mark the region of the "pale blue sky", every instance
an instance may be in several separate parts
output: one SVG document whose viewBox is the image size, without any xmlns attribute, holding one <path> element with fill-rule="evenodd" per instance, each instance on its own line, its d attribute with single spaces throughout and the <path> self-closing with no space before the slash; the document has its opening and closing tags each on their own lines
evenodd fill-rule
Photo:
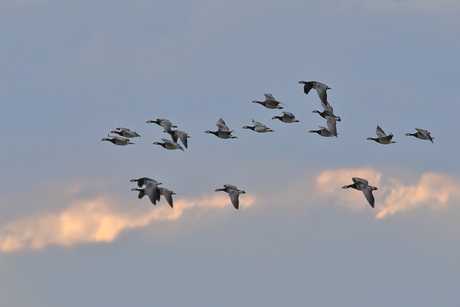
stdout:
<svg viewBox="0 0 460 307">
<path fill-rule="evenodd" d="M 0 86 L 2 145 L 0 216 L 0 304 L 7 306 L 287 306 L 457 306 L 459 299 L 459 229 L 460 175 L 458 135 L 460 48 L 458 38 L 460 5 L 455 1 L 392 0 L 280 1 L 98 1 L 0 0 Z M 342 120 L 338 125 L 339 138 L 325 138 L 307 132 L 326 122 L 311 110 L 322 108 L 315 92 L 305 95 L 298 80 L 316 80 L 329 85 L 328 100 Z M 163 200 L 155 207 L 146 199 L 138 200 L 129 179 L 144 176 L 155 178 L 176 193 L 174 210 Z M 155 118 L 168 118 L 191 136 L 188 150 L 168 151 L 151 143 L 167 136 L 158 125 L 144 123 Z M 263 99 L 263 93 L 273 93 L 301 122 L 290 125 L 270 119 L 279 112 L 250 102 Z M 354 176 L 362 176 L 378 187 L 375 210 L 368 205 L 361 192 L 341 189 Z M 122 126 L 137 131 L 141 136 L 126 148 L 99 141 L 113 129 Z M 213 192 L 227 182 L 246 191 L 239 211 L 233 208 L 227 195 Z M 238 139 L 223 140 L 204 133 L 222 117 Z M 394 135 L 395 144 L 383 146 L 365 138 L 375 135 L 376 124 Z M 241 128 L 253 119 L 264 123 L 276 132 L 261 135 Z M 435 138 L 434 144 L 404 135 L 418 128 L 428 129 Z"/>
</svg>

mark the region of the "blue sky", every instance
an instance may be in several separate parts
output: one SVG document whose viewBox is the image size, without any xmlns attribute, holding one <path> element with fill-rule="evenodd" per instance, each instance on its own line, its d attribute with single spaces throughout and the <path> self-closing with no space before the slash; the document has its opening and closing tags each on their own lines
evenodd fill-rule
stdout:
<svg viewBox="0 0 460 307">
<path fill-rule="evenodd" d="M 460 6 L 456 1 L 358 1 L 129 1 L 98 1 L 0 0 L 0 87 L 2 142 L 0 217 L 0 302 L 6 306 L 149 306 L 156 304 L 171 306 L 306 306 L 408 306 L 455 306 L 459 300 L 458 287 L 460 172 L 457 136 L 460 91 L 458 87 Z M 316 80 L 329 85 L 328 100 L 342 120 L 338 125 L 339 138 L 325 138 L 307 132 L 326 122 L 311 110 L 322 108 L 315 92 L 305 95 L 299 80 Z M 146 199 L 138 200 L 129 180 L 144 176 L 155 178 L 176 193 L 174 210 L 163 200 L 155 207 Z M 191 136 L 188 150 L 170 151 L 151 144 L 167 136 L 158 125 L 146 123 L 148 119 L 167 118 Z M 263 93 L 270 93 L 288 106 L 284 109 L 295 114 L 300 123 L 286 124 L 271 118 L 282 113 L 250 102 L 263 99 Z M 361 192 L 341 189 L 354 176 L 366 178 L 375 186 L 376 209 L 370 208 Z M 126 147 L 99 141 L 116 127 L 128 127 L 142 135 Z M 239 211 L 233 208 L 227 194 L 213 192 L 227 182 L 245 190 Z M 221 116 L 238 139 L 225 140 L 206 134 Z M 393 135 L 397 144 L 381 145 L 365 139 L 374 135 L 377 124 Z M 262 135 L 241 128 L 255 119 L 276 130 Z M 428 129 L 435 138 L 434 144 L 404 135 L 418 128 Z"/>
</svg>

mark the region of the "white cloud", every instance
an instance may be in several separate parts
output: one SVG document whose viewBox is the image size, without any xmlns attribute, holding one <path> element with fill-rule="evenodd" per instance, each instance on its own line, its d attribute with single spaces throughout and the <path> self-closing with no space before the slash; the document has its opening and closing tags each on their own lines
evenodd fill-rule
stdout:
<svg viewBox="0 0 460 307">
<path fill-rule="evenodd" d="M 147 199 L 142 199 L 145 205 L 152 208 L 148 211 L 138 210 L 120 210 L 120 201 L 113 196 L 103 195 L 90 200 L 84 200 L 72 201 L 65 210 L 58 212 L 41 213 L 15 220 L 0 227 L 0 251 L 9 252 L 27 249 L 41 249 L 51 245 L 72 246 L 79 243 L 102 242 L 110 242 L 116 239 L 123 230 L 147 226 L 156 221 L 171 221 L 180 219 L 188 209 L 202 210 L 208 208 L 225 208 L 229 210 L 234 210 L 227 195 L 221 194 L 205 195 L 198 199 L 176 199 L 174 205 L 174 209 L 170 208 L 165 202 L 155 206 L 151 205 Z M 243 210 L 254 202 L 254 197 L 245 194 L 240 200 L 240 205 Z"/>
<path fill-rule="evenodd" d="M 335 198 L 335 204 L 339 206 L 345 206 L 352 210 L 357 211 L 369 209 L 367 202 L 362 193 L 357 191 L 342 190 L 340 187 L 351 182 L 351 177 L 359 177 L 367 179 L 371 185 L 377 186 L 378 190 L 373 192 L 376 199 L 375 211 L 377 209 L 376 218 L 381 219 L 402 212 L 410 211 L 420 207 L 427 207 L 433 209 L 439 209 L 444 208 L 449 205 L 457 204 L 460 199 L 460 180 L 452 175 L 440 173 L 427 173 L 421 174 L 420 179 L 414 184 L 405 184 L 396 178 L 389 177 L 387 185 L 381 181 L 382 173 L 370 168 L 363 168 L 359 169 L 337 169 L 324 171 L 317 176 L 317 181 L 318 193 L 322 193 L 327 197 L 331 197 Z"/>
</svg>

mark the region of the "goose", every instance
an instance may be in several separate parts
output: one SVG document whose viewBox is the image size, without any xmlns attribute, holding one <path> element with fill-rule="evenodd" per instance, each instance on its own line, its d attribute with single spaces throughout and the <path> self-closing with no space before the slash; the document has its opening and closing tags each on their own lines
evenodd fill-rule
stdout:
<svg viewBox="0 0 460 307">
<path fill-rule="evenodd" d="M 357 190 L 362 191 L 367 200 L 373 209 L 375 206 L 375 201 L 374 197 L 372 193 L 373 190 L 377 190 L 377 187 L 369 185 L 367 180 L 356 177 L 352 177 L 352 179 L 354 183 L 353 184 L 345 185 L 342 188 L 344 189 L 353 188 Z"/>
<path fill-rule="evenodd" d="M 376 138 L 368 137 L 367 140 L 373 140 L 381 144 L 388 144 L 395 143 L 397 142 L 393 141 L 392 142 L 393 134 L 391 133 L 388 135 L 387 136 L 380 126 L 377 125 L 376 132 L 378 138 Z"/>
<path fill-rule="evenodd" d="M 227 126 L 222 118 L 221 118 L 217 121 L 216 125 L 218 129 L 219 130 L 215 131 L 206 130 L 205 133 L 208 133 L 213 134 L 220 138 L 225 139 L 233 138 L 237 138 L 238 137 L 234 136 L 230 134 L 235 130 L 229 130 L 228 126 Z"/>
<path fill-rule="evenodd" d="M 341 118 L 338 116 L 334 115 L 333 111 L 333 107 L 328 103 L 324 104 L 321 100 L 321 104 L 323 108 L 323 112 L 321 112 L 317 110 L 313 110 L 312 113 L 317 113 L 322 117 L 326 119 L 327 119 L 327 115 L 328 116 L 334 117 L 336 121 L 341 121 Z"/>
<path fill-rule="evenodd" d="M 304 91 L 307 95 L 312 88 L 316 90 L 318 95 L 320 99 L 324 104 L 328 104 L 327 97 L 327 93 L 326 91 L 331 88 L 324 84 L 320 82 L 314 81 L 300 81 L 297 83 L 304 84 Z"/>
<path fill-rule="evenodd" d="M 282 109 L 284 108 L 278 105 L 281 104 L 285 105 L 285 104 L 278 101 L 274 98 L 272 94 L 266 93 L 262 95 L 266 96 L 264 101 L 260 101 L 254 100 L 253 103 L 258 103 L 270 109 Z"/>
<path fill-rule="evenodd" d="M 123 137 L 115 136 L 109 136 L 106 138 L 102 138 L 101 141 L 108 141 L 116 145 L 124 146 L 130 144 L 134 144 L 136 143 L 132 143 L 129 139 Z"/>
<path fill-rule="evenodd" d="M 239 194 L 245 194 L 246 192 L 242 190 L 239 190 L 236 186 L 228 184 L 223 184 L 224 188 L 220 188 L 215 190 L 216 192 L 219 191 L 223 191 L 228 193 L 232 203 L 236 210 L 237 209 L 239 208 Z"/>
<path fill-rule="evenodd" d="M 320 130 L 311 130 L 308 132 L 313 133 L 317 133 L 322 136 L 325 137 L 332 137 L 333 135 L 329 129 L 325 127 L 321 126 L 319 126 Z"/>
<path fill-rule="evenodd" d="M 173 208 L 173 200 L 172 195 L 173 195 L 177 194 L 166 188 L 160 187 L 160 194 L 164 196 L 169 205 Z"/>
<path fill-rule="evenodd" d="M 113 130 L 109 133 L 114 133 L 119 135 L 123 137 L 129 138 L 140 137 L 140 135 L 134 131 L 129 130 L 131 129 L 125 128 L 116 128 L 116 130 Z"/>
<path fill-rule="evenodd" d="M 252 122 L 253 126 L 245 126 L 241 127 L 244 129 L 248 129 L 252 130 L 256 132 L 263 133 L 267 132 L 271 132 L 275 131 L 271 129 L 257 121 L 254 121 L 252 118 Z"/>
<path fill-rule="evenodd" d="M 185 132 L 180 130 L 170 130 L 168 131 L 167 131 L 171 136 L 174 142 L 177 142 L 178 139 L 180 139 L 183 145 L 187 148 L 188 148 L 188 143 L 187 139 L 191 137 Z"/>
<path fill-rule="evenodd" d="M 299 120 L 295 119 L 295 116 L 290 112 L 282 111 L 283 115 L 281 116 L 273 116 L 272 119 L 278 119 L 283 122 L 286 123 L 290 123 L 299 122 Z"/>
<path fill-rule="evenodd" d="M 172 124 L 169 120 L 161 118 L 160 118 L 156 120 L 149 120 L 145 122 L 148 123 L 155 123 L 164 128 L 164 132 L 167 132 L 171 130 L 171 128 L 177 128 L 177 126 Z"/>
<path fill-rule="evenodd" d="M 180 149 L 183 151 L 185 150 L 177 143 L 173 141 L 166 139 L 162 138 L 163 143 L 159 142 L 155 142 L 152 144 L 159 145 L 160 145 L 166 149 L 171 150 Z"/>
<path fill-rule="evenodd" d="M 141 189 L 136 188 L 132 188 L 131 191 L 139 191 L 138 198 L 140 199 L 147 195 L 152 203 L 152 204 L 156 205 L 156 202 L 160 200 L 160 197 L 161 193 L 159 188 L 157 186 L 162 184 L 152 180 L 148 180 L 147 182 L 146 180 L 146 187 Z"/>
<path fill-rule="evenodd" d="M 423 129 L 415 128 L 418 131 L 415 133 L 407 133 L 404 135 L 409 136 L 413 136 L 420 139 L 425 140 L 429 140 L 433 143 L 434 143 L 433 141 L 434 137 L 431 137 L 430 132 L 426 130 Z"/>
<path fill-rule="evenodd" d="M 131 179 L 130 182 L 137 182 L 137 184 L 140 188 L 141 187 L 145 184 L 148 182 L 146 181 L 152 181 L 159 183 L 155 180 L 147 177 L 141 177 L 137 179 Z"/>
</svg>

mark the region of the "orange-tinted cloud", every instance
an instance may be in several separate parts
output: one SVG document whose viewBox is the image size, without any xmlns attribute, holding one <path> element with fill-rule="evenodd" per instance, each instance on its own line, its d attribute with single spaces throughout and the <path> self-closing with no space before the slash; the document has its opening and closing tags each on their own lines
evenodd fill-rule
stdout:
<svg viewBox="0 0 460 307">
<path fill-rule="evenodd" d="M 72 202 L 68 208 L 61 212 L 41 214 L 22 218 L 3 225 L 0 229 L 0 251 L 9 252 L 24 249 L 41 249 L 50 245 L 72 246 L 79 243 L 100 242 L 110 242 L 116 239 L 121 232 L 126 229 L 146 226 L 155 221 L 176 220 L 182 217 L 185 211 L 193 209 L 199 210 L 205 208 L 227 208 L 234 211 L 227 194 L 217 194 L 212 196 L 206 195 L 198 199 L 175 199 L 173 210 L 165 202 L 154 206 L 149 203 L 147 199 L 143 199 L 146 206 L 151 206 L 150 211 L 126 210 L 120 213 L 118 200 L 112 196 L 103 195 L 91 200 L 81 200 Z M 244 209 L 254 203 L 254 197 L 245 194 L 240 200 L 240 208 Z"/>
<path fill-rule="evenodd" d="M 340 206 L 345 206 L 356 211 L 368 209 L 368 204 L 361 191 L 341 190 L 342 185 L 351 183 L 351 177 L 359 177 L 367 179 L 371 185 L 377 186 L 378 190 L 373 192 L 376 199 L 376 205 L 375 210 L 377 210 L 376 218 L 381 219 L 399 212 L 408 211 L 423 206 L 435 209 L 443 208 L 450 203 L 458 202 L 460 199 L 460 180 L 451 175 L 439 173 L 423 173 L 416 184 L 407 185 L 395 178 L 390 177 L 387 184 L 381 183 L 383 174 L 371 168 L 361 168 L 359 169 L 337 169 L 324 171 L 318 175 L 317 180 L 318 192 L 323 194 L 326 197 L 332 197 L 336 198 L 335 203 Z"/>
</svg>

